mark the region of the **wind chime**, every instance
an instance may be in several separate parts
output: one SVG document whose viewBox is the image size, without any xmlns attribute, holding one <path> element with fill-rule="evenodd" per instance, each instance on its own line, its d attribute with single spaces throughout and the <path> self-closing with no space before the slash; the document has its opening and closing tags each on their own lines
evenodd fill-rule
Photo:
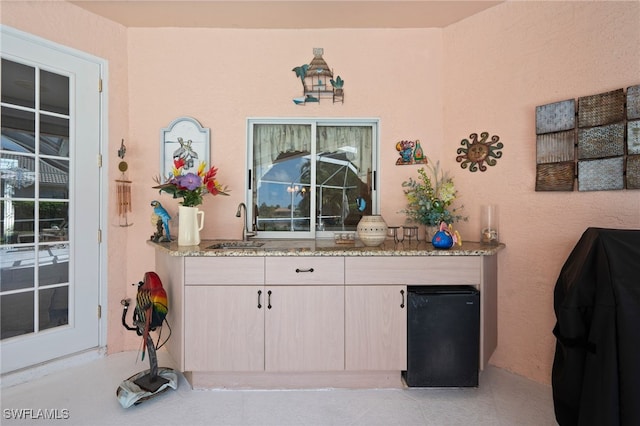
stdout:
<svg viewBox="0 0 640 426">
<path fill-rule="evenodd" d="M 126 227 L 133 225 L 134 224 L 128 222 L 128 215 L 131 211 L 131 181 L 127 179 L 128 164 L 124 160 L 126 149 L 124 143 L 124 139 L 122 139 L 120 148 L 118 151 L 118 156 L 121 160 L 118 167 L 121 173 L 121 178 L 116 180 L 116 188 L 117 196 L 116 198 L 119 221 L 119 226 Z"/>
</svg>

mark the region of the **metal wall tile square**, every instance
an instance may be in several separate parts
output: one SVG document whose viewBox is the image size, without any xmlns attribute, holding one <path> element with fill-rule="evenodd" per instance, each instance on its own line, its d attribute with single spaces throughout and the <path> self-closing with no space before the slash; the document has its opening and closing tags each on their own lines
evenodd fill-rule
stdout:
<svg viewBox="0 0 640 426">
<path fill-rule="evenodd" d="M 573 99 L 563 101 L 544 105 L 536 107 L 536 134 L 541 134 L 562 131 L 572 129 L 575 127 L 575 100 Z"/>
<path fill-rule="evenodd" d="M 578 161 L 578 191 L 619 190 L 624 188 L 623 172 L 624 162 L 624 156 L 611 158 L 594 160 Z"/>
<path fill-rule="evenodd" d="M 609 92 L 578 98 L 578 127 L 588 127 L 599 126 L 622 121 L 625 115 L 625 111 L 624 107 L 625 99 L 623 88 Z"/>
<path fill-rule="evenodd" d="M 575 164 L 572 160 L 567 162 L 543 164 L 538 164 L 536 167 L 536 182 L 535 191 L 574 191 Z"/>
<path fill-rule="evenodd" d="M 575 158 L 575 137 L 576 131 L 573 129 L 565 132 L 549 133 L 536 136 L 536 160 L 537 164 L 552 163 L 567 161 L 573 161 Z"/>
<path fill-rule="evenodd" d="M 586 129 L 579 129 L 578 136 L 578 159 L 590 159 L 601 158 L 624 155 L 624 130 L 625 128 L 623 123 L 610 124 L 612 125 L 595 127 Z"/>
</svg>

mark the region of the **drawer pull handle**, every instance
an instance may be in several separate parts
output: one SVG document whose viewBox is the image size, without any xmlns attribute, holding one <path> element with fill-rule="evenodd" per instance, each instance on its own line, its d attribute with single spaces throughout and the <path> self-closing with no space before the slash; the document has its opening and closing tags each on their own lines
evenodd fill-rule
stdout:
<svg viewBox="0 0 640 426">
<path fill-rule="evenodd" d="M 272 291 L 269 290 L 267 293 L 268 295 L 268 301 L 267 301 L 268 303 L 267 308 L 270 309 L 272 308 L 271 301 L 271 297 Z"/>
<path fill-rule="evenodd" d="M 260 290 L 259 289 L 257 293 L 258 295 L 258 306 L 257 304 L 258 309 L 261 309 L 262 307 L 261 303 L 261 299 L 262 291 Z"/>
<path fill-rule="evenodd" d="M 403 308 L 405 307 L 405 292 L 404 290 L 400 290 L 402 301 L 401 299 L 401 303 L 400 307 Z"/>
<path fill-rule="evenodd" d="M 314 272 L 314 268 L 304 269 L 302 269 L 296 268 L 295 272 L 298 273 L 304 273 L 308 272 L 310 273 Z"/>
</svg>

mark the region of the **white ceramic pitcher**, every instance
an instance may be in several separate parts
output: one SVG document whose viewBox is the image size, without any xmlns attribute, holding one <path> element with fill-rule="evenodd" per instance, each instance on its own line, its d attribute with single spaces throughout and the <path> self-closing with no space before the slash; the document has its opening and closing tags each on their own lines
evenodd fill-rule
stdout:
<svg viewBox="0 0 640 426">
<path fill-rule="evenodd" d="M 178 245 L 183 246 L 200 245 L 200 232 L 203 228 L 204 222 L 204 212 L 199 210 L 197 207 L 193 207 L 179 206 L 178 238 Z"/>
</svg>

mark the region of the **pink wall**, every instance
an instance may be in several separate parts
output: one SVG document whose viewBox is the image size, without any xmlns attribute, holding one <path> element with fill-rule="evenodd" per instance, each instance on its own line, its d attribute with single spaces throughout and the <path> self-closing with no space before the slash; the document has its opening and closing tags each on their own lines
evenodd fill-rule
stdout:
<svg viewBox="0 0 640 426">
<path fill-rule="evenodd" d="M 204 238 L 234 238 L 240 235 L 242 224 L 234 217 L 237 204 L 243 200 L 247 116 L 378 117 L 381 121 L 381 211 L 388 223 L 403 223 L 404 217 L 397 212 L 405 206 L 400 183 L 415 172 L 417 166 L 395 166 L 395 143 L 402 139 L 420 139 L 429 157 L 440 160 L 454 176 L 470 221 L 459 226 L 465 239 L 478 240 L 480 204 L 491 202 L 501 206 L 500 231 L 507 248 L 500 254 L 499 291 L 499 348 L 490 362 L 541 382 L 549 382 L 554 341 L 550 333 L 554 323 L 552 290 L 562 263 L 584 229 L 589 226 L 640 228 L 640 192 L 632 191 L 585 193 L 535 193 L 535 106 L 639 83 L 640 53 L 635 48 L 640 40 L 638 3 L 509 2 L 442 30 L 307 30 L 125 29 L 65 2 L 2 2 L 2 23 L 109 59 L 109 170 L 111 183 L 118 175 L 116 151 L 122 137 L 126 138 L 134 196 L 133 228 L 118 228 L 111 208 L 113 226 L 109 230 L 109 352 L 138 348 L 138 339 L 123 332 L 119 324 L 120 298 L 136 294 L 132 284 L 153 268 L 153 250 L 146 242 L 151 233 L 149 201 L 158 197 L 172 213 L 178 204 L 164 193 L 161 197 L 151 187 L 159 168 L 159 131 L 178 116 L 189 115 L 211 129 L 211 161 L 220 169 L 219 178 L 233 189 L 231 197 L 208 197 L 203 207 L 206 213 Z M 313 47 L 324 47 L 326 61 L 345 81 L 345 103 L 295 106 L 290 99 L 300 95 L 300 84 L 291 69 L 311 60 Z M 502 137 L 504 157 L 485 173 L 469 173 L 455 164 L 455 150 L 468 134 L 485 130 Z"/>
<path fill-rule="evenodd" d="M 553 288 L 564 261 L 586 227 L 640 228 L 640 191 L 568 192 L 534 192 L 536 159 L 535 106 L 640 84 L 640 2 L 508 2 L 444 29 L 444 148 L 449 168 L 456 170 L 457 183 L 472 216 L 461 228 L 468 237 L 475 237 L 479 233 L 478 206 L 483 203 L 499 204 L 501 239 L 508 245 L 499 257 L 499 344 L 491 363 L 542 382 L 549 382 L 555 341 L 551 333 L 555 322 L 553 307 Z M 485 173 L 464 171 L 455 162 L 455 151 L 461 140 L 471 133 L 482 131 L 499 135 L 504 144 L 503 158 Z"/>
</svg>

